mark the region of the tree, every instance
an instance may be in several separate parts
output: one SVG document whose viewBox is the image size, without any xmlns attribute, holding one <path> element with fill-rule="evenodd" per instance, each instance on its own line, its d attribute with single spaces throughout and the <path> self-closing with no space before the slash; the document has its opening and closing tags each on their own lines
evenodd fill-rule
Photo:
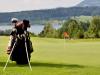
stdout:
<svg viewBox="0 0 100 75">
<path fill-rule="evenodd" d="M 41 32 L 40 32 L 39 36 L 42 37 L 54 38 L 58 37 L 57 31 L 56 31 L 50 23 L 47 23 L 44 27 L 43 31 Z"/>
<path fill-rule="evenodd" d="M 73 38 L 83 38 L 84 37 L 83 33 L 84 35 L 84 31 L 80 22 L 75 20 L 71 20 L 68 26 L 68 32 L 70 37 Z"/>
<path fill-rule="evenodd" d="M 60 29 L 58 31 L 60 39 L 61 38 L 65 37 L 63 35 L 64 32 L 67 32 L 68 33 L 70 38 L 83 38 L 84 36 L 84 30 L 82 26 L 84 24 L 82 23 L 78 20 L 72 19 L 69 20 L 64 22 L 64 23 Z"/>
<path fill-rule="evenodd" d="M 88 31 L 86 33 L 87 37 L 92 38 L 100 38 L 100 17 L 98 16 L 94 16 L 90 24 Z"/>
</svg>

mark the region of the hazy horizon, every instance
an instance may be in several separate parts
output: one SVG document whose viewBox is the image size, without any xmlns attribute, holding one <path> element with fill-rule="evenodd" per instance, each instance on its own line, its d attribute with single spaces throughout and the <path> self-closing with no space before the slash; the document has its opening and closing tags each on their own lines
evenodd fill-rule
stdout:
<svg viewBox="0 0 100 75">
<path fill-rule="evenodd" d="M 48 9 L 56 8 L 63 7 L 71 7 L 76 5 L 82 1 L 84 0 L 33 0 L 35 1 L 31 0 L 0 0 L 0 12 L 15 12 L 20 11 L 33 10 Z"/>
</svg>

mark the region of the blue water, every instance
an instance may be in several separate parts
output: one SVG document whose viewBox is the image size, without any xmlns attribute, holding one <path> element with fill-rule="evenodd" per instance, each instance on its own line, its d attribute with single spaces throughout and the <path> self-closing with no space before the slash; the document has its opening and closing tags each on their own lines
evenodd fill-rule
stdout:
<svg viewBox="0 0 100 75">
<path fill-rule="evenodd" d="M 28 28 L 28 31 L 33 32 L 36 34 L 38 34 L 43 30 L 44 26 L 45 25 L 32 25 L 31 28 Z M 5 30 L 12 29 L 14 27 L 10 25 L 1 25 L 0 28 L 0 30 Z M 54 28 L 57 29 L 61 27 L 61 25 L 53 25 Z"/>
</svg>

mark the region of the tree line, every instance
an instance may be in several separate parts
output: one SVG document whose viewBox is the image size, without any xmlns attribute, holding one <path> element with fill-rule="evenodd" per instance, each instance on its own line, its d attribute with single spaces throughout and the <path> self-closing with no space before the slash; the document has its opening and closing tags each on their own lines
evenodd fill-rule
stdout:
<svg viewBox="0 0 100 75">
<path fill-rule="evenodd" d="M 86 22 L 79 21 L 78 19 L 75 19 L 77 18 L 67 20 L 63 23 L 61 28 L 57 29 L 57 30 L 53 28 L 51 24 L 49 23 L 46 24 L 43 30 L 39 35 L 40 37 L 44 37 L 57 38 L 64 38 L 64 32 L 67 32 L 69 36 L 69 38 L 73 38 L 74 39 L 79 38 L 77 39 L 88 38 L 100 38 L 100 16 L 93 16 L 91 20 Z"/>
<path fill-rule="evenodd" d="M 92 19 L 86 22 L 84 22 L 76 18 L 71 18 L 68 20 L 67 20 L 63 23 L 61 28 L 57 29 L 53 28 L 52 23 L 46 23 L 42 31 L 37 35 L 33 33 L 30 32 L 31 36 L 45 37 L 50 38 L 64 38 L 64 34 L 65 32 L 68 33 L 68 38 L 77 39 L 92 38 L 100 38 L 100 16 L 93 16 Z M 11 31 L 12 30 L 8 30 L 4 31 L 0 31 L 0 35 L 9 35 Z"/>
</svg>

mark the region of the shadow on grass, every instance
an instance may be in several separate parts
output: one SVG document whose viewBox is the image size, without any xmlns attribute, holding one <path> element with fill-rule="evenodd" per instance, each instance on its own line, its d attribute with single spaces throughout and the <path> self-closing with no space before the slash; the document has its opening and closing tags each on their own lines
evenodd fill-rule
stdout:
<svg viewBox="0 0 100 75">
<path fill-rule="evenodd" d="M 50 67 L 61 68 L 65 67 L 70 68 L 84 68 L 85 66 L 74 64 L 62 64 L 50 63 L 44 63 L 38 62 L 34 62 L 30 64 L 33 66 L 40 67 Z"/>
<path fill-rule="evenodd" d="M 36 62 L 31 62 L 31 66 L 34 67 L 47 67 L 60 68 L 65 68 L 63 67 L 68 68 L 84 68 L 85 66 L 74 64 L 61 64 L 49 63 Z M 8 63 L 8 66 L 6 67 L 25 67 L 29 65 L 17 65 L 14 63 Z M 0 67 L 4 67 L 4 66 L 6 62 L 0 62 Z"/>
</svg>

